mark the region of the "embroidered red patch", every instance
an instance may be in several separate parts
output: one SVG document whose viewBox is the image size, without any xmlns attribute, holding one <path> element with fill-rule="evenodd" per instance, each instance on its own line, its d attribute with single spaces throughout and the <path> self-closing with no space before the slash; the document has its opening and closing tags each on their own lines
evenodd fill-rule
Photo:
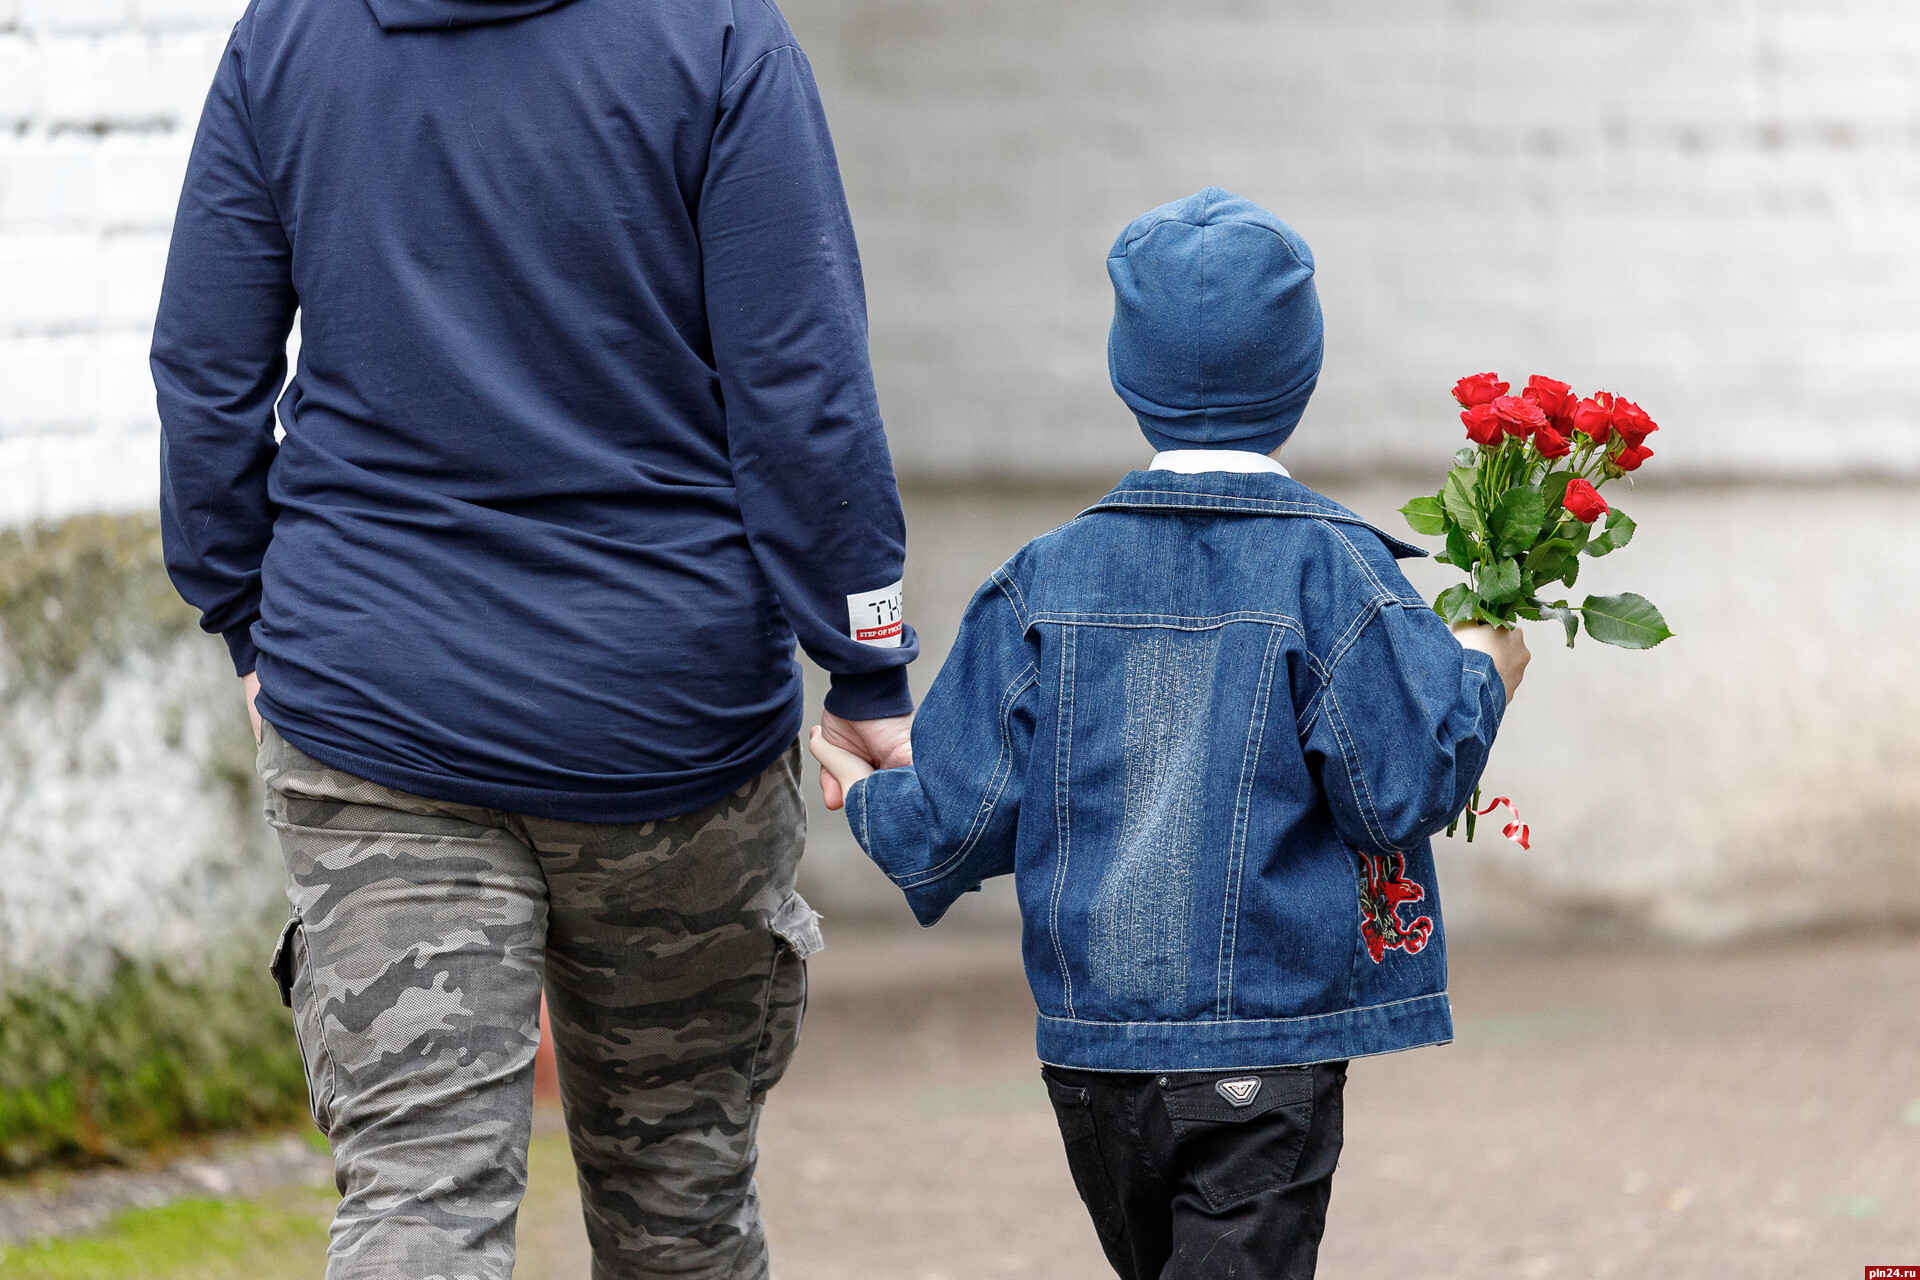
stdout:
<svg viewBox="0 0 1920 1280">
<path fill-rule="evenodd" d="M 1410 955 L 1419 953 L 1427 944 L 1433 931 L 1433 922 L 1430 916 L 1421 916 L 1409 922 L 1402 922 L 1398 909 L 1404 904 L 1421 902 L 1426 896 L 1424 886 L 1405 877 L 1405 855 L 1398 853 L 1380 856 L 1357 850 L 1364 865 L 1365 875 L 1360 888 L 1359 904 L 1361 933 L 1369 955 L 1375 963 L 1381 963 L 1387 950 L 1400 950 Z"/>
</svg>

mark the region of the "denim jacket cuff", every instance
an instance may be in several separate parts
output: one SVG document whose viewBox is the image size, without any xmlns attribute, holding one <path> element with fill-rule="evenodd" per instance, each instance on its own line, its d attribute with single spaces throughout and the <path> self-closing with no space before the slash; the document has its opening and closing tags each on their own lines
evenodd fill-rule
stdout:
<svg viewBox="0 0 1920 1280">
<path fill-rule="evenodd" d="M 851 832 L 863 851 L 871 858 L 872 852 L 867 843 L 867 779 L 860 779 L 847 789 L 844 801 L 844 815 Z"/>
<path fill-rule="evenodd" d="M 1465 657 L 1469 666 L 1478 666 L 1481 670 L 1483 680 L 1490 688 L 1496 727 L 1503 718 L 1507 705 L 1506 687 L 1491 656 L 1479 650 L 1467 650 Z"/>
</svg>

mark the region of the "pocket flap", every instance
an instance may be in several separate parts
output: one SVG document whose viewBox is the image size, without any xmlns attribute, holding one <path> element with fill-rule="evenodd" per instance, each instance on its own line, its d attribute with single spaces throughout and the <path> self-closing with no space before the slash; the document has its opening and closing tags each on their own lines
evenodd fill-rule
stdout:
<svg viewBox="0 0 1920 1280">
<path fill-rule="evenodd" d="M 268 970 L 278 986 L 283 1004 L 287 1008 L 292 1008 L 293 964 L 293 951 L 292 938 L 302 921 L 295 915 L 285 925 L 273 950 Z"/>
<path fill-rule="evenodd" d="M 793 949 L 797 957 L 804 960 L 822 950 L 824 943 L 820 927 L 820 917 L 798 892 L 793 892 L 774 914 L 769 925 L 770 929 Z"/>
<path fill-rule="evenodd" d="M 1164 1103 L 1170 1119 L 1230 1123 L 1243 1122 L 1282 1107 L 1310 1103 L 1313 1097 L 1313 1074 L 1311 1066 L 1231 1073 L 1184 1074 L 1168 1076 L 1162 1090 Z"/>
</svg>

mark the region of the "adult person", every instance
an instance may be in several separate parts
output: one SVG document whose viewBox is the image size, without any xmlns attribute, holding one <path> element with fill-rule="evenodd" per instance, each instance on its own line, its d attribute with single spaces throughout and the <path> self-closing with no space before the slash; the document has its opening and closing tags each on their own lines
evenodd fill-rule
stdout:
<svg viewBox="0 0 1920 1280">
<path fill-rule="evenodd" d="M 830 139 L 808 62 L 768 0 L 253 0 L 222 55 L 186 176 L 154 341 L 167 563 L 180 592 L 226 640 L 248 691 L 294 909 L 273 966 L 295 1015 L 316 1119 L 331 1140 L 342 1198 L 330 1245 L 328 1277 L 508 1277 L 524 1170 L 543 979 L 597 1277 L 759 1277 L 768 1269 L 753 1177 L 755 1122 L 797 1039 L 817 918 L 792 887 L 805 835 L 796 740 L 803 704 L 794 640 L 833 675 L 826 711 L 840 739 L 877 764 L 906 763 L 913 632 L 899 618 L 904 527 L 868 364 L 862 275 Z M 285 344 L 297 309 L 303 346 L 284 395 Z"/>
</svg>

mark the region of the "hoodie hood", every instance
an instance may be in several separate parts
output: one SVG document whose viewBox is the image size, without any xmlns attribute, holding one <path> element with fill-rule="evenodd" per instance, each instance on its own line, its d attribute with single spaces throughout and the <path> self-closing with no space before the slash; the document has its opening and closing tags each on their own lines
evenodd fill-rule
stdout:
<svg viewBox="0 0 1920 1280">
<path fill-rule="evenodd" d="M 410 30 L 439 30 L 496 23 L 537 15 L 566 5 L 572 0 L 366 0 L 382 28 L 389 31 Z"/>
<path fill-rule="evenodd" d="M 1113 384 L 1156 449 L 1227 448 L 1269 452 L 1287 438 L 1303 414 L 1322 366 L 1323 336 L 1311 251 L 1292 228 L 1263 207 L 1218 188 L 1208 188 L 1139 217 L 1116 240 L 1107 263 L 1116 298 L 1108 352 Z"/>
</svg>

